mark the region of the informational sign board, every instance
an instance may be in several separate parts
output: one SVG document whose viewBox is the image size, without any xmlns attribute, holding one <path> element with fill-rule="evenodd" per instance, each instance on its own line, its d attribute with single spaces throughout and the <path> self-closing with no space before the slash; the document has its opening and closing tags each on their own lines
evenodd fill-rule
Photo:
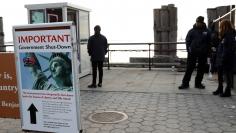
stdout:
<svg viewBox="0 0 236 133">
<path fill-rule="evenodd" d="M 76 46 L 73 42 L 75 33 L 71 22 L 62 22 L 61 23 L 39 24 L 34 24 L 22 26 L 17 26 L 13 27 L 14 42 L 16 57 L 17 72 L 19 93 L 22 125 L 22 129 L 29 130 L 50 132 L 71 133 L 79 133 L 80 129 L 79 98 L 79 87 L 77 75 L 77 59 Z"/>
<path fill-rule="evenodd" d="M 19 118 L 20 116 L 19 107 L 18 92 L 16 75 L 15 58 L 14 53 L 0 53 L 0 59 L 1 63 L 0 72 L 0 117 L 5 118 Z"/>
</svg>

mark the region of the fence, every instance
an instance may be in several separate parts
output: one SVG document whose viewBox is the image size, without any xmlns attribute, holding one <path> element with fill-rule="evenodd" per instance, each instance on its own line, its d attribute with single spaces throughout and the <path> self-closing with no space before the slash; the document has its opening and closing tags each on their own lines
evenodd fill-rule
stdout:
<svg viewBox="0 0 236 133">
<path fill-rule="evenodd" d="M 218 17 L 217 19 L 213 20 L 213 22 L 217 22 L 220 21 L 227 16 L 230 15 L 230 20 L 232 18 L 231 15 L 231 13 L 235 11 L 236 9 L 236 8 L 231 9 L 228 13 L 227 13 L 223 15 Z"/>
<path fill-rule="evenodd" d="M 181 52 L 186 53 L 185 42 L 157 42 L 155 43 L 109 43 L 108 46 L 108 54 L 106 55 L 107 59 L 107 66 L 109 70 L 112 63 L 113 65 L 115 61 L 116 62 L 118 58 L 124 62 L 125 59 L 123 58 L 128 58 L 133 56 L 134 58 L 137 57 L 143 57 L 147 58 L 147 63 L 145 60 L 144 63 L 148 64 L 148 67 L 150 71 L 153 64 L 152 59 L 153 58 L 155 54 L 153 53 L 158 52 L 168 53 L 170 54 L 172 52 L 176 53 Z M 12 42 L 5 42 L 6 45 L 0 46 L 0 52 L 7 52 L 4 50 L 7 50 L 9 52 L 14 52 L 14 48 L 12 44 Z M 169 45 L 167 46 L 173 45 L 177 45 L 177 49 L 170 49 L 156 50 L 154 47 L 158 45 Z M 132 63 L 128 61 L 127 60 L 125 64 L 130 64 Z M 135 54 L 131 54 L 134 53 L 135 51 Z M 182 49 L 181 47 L 182 44 Z M 3 47 L 3 51 L 2 49 Z"/>
<path fill-rule="evenodd" d="M 14 52 L 14 45 L 0 45 L 0 52 Z"/>
<path fill-rule="evenodd" d="M 157 52 L 169 53 L 174 52 L 176 53 L 181 51 L 182 52 L 186 53 L 186 49 L 184 44 L 186 43 L 184 42 L 158 42 L 154 43 L 109 43 L 108 49 L 107 60 L 107 66 L 109 70 L 110 68 L 112 58 L 115 58 L 114 56 L 112 57 L 112 53 L 117 52 L 121 53 L 118 55 L 120 56 L 115 56 L 122 59 L 123 60 L 125 59 L 121 57 L 127 57 L 127 53 L 125 56 L 125 52 L 128 52 L 129 54 L 133 52 L 139 52 L 139 54 L 136 54 L 135 58 L 136 57 L 147 57 L 148 59 L 148 66 L 149 70 L 151 70 L 152 62 L 152 58 L 154 57 L 154 53 Z M 156 50 L 154 47 L 158 45 L 169 45 L 167 46 L 173 45 L 177 45 L 177 47 L 176 49 L 170 49 Z M 142 55 L 141 54 L 140 52 L 146 53 L 146 56 Z M 177 48 L 180 47 L 181 47 L 182 44 L 182 48 Z M 129 61 L 128 63 L 130 63 Z"/>
</svg>

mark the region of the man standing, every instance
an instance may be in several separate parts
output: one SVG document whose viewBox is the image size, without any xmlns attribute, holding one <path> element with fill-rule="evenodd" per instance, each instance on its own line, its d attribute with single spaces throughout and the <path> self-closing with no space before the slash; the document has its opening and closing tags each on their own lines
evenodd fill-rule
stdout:
<svg viewBox="0 0 236 133">
<path fill-rule="evenodd" d="M 108 46 L 106 37 L 104 35 L 100 34 L 101 28 L 99 25 L 96 25 L 94 28 L 94 35 L 91 36 L 88 41 L 88 45 L 87 47 L 89 56 L 91 56 L 92 68 L 92 84 L 87 86 L 90 88 L 95 88 L 97 87 L 96 82 L 97 73 L 97 69 L 98 67 L 99 74 L 99 78 L 98 87 L 102 87 L 103 69 L 103 64 L 105 57 L 105 56 L 107 52 L 107 48 Z"/>
<path fill-rule="evenodd" d="M 205 89 L 205 87 L 202 83 L 203 76 L 204 74 L 204 70 L 206 66 L 207 58 L 208 55 L 210 50 L 210 34 L 204 22 L 204 18 L 203 16 L 200 16 L 196 18 L 196 23 L 194 24 L 192 29 L 190 29 L 186 37 L 186 48 L 188 53 L 187 62 L 187 66 L 185 74 L 183 78 L 182 83 L 179 87 L 179 89 L 188 89 L 189 87 L 189 81 L 190 83 L 192 73 L 196 65 L 196 63 L 198 63 L 197 70 L 197 74 L 195 80 L 195 88 L 204 89 Z"/>
</svg>

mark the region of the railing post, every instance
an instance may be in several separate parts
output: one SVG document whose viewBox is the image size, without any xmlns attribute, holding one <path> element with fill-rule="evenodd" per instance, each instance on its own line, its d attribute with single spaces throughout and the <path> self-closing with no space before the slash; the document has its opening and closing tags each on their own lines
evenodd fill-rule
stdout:
<svg viewBox="0 0 236 133">
<path fill-rule="evenodd" d="M 108 59 L 107 61 L 108 65 L 107 63 L 108 67 L 107 65 L 109 71 L 110 69 L 110 62 L 109 64 L 110 56 L 110 52 L 109 48 L 110 44 L 108 44 L 108 51 L 107 49 L 108 55 Z"/>
<path fill-rule="evenodd" d="M 151 44 L 149 42 L 148 46 L 149 44 L 149 70 L 151 70 L 151 58 L 150 51 L 151 49 L 150 48 Z"/>
</svg>

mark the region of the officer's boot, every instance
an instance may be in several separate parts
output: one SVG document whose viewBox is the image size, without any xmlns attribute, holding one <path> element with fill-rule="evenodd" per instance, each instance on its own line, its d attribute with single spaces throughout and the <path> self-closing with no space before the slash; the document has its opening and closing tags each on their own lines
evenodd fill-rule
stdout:
<svg viewBox="0 0 236 133">
<path fill-rule="evenodd" d="M 223 93 L 223 86 L 218 86 L 218 89 L 217 87 L 216 91 L 213 92 L 213 95 L 222 95 Z"/>
<path fill-rule="evenodd" d="M 230 87 L 226 87 L 225 92 L 220 95 L 222 97 L 230 97 L 231 95 L 231 88 Z"/>
</svg>

